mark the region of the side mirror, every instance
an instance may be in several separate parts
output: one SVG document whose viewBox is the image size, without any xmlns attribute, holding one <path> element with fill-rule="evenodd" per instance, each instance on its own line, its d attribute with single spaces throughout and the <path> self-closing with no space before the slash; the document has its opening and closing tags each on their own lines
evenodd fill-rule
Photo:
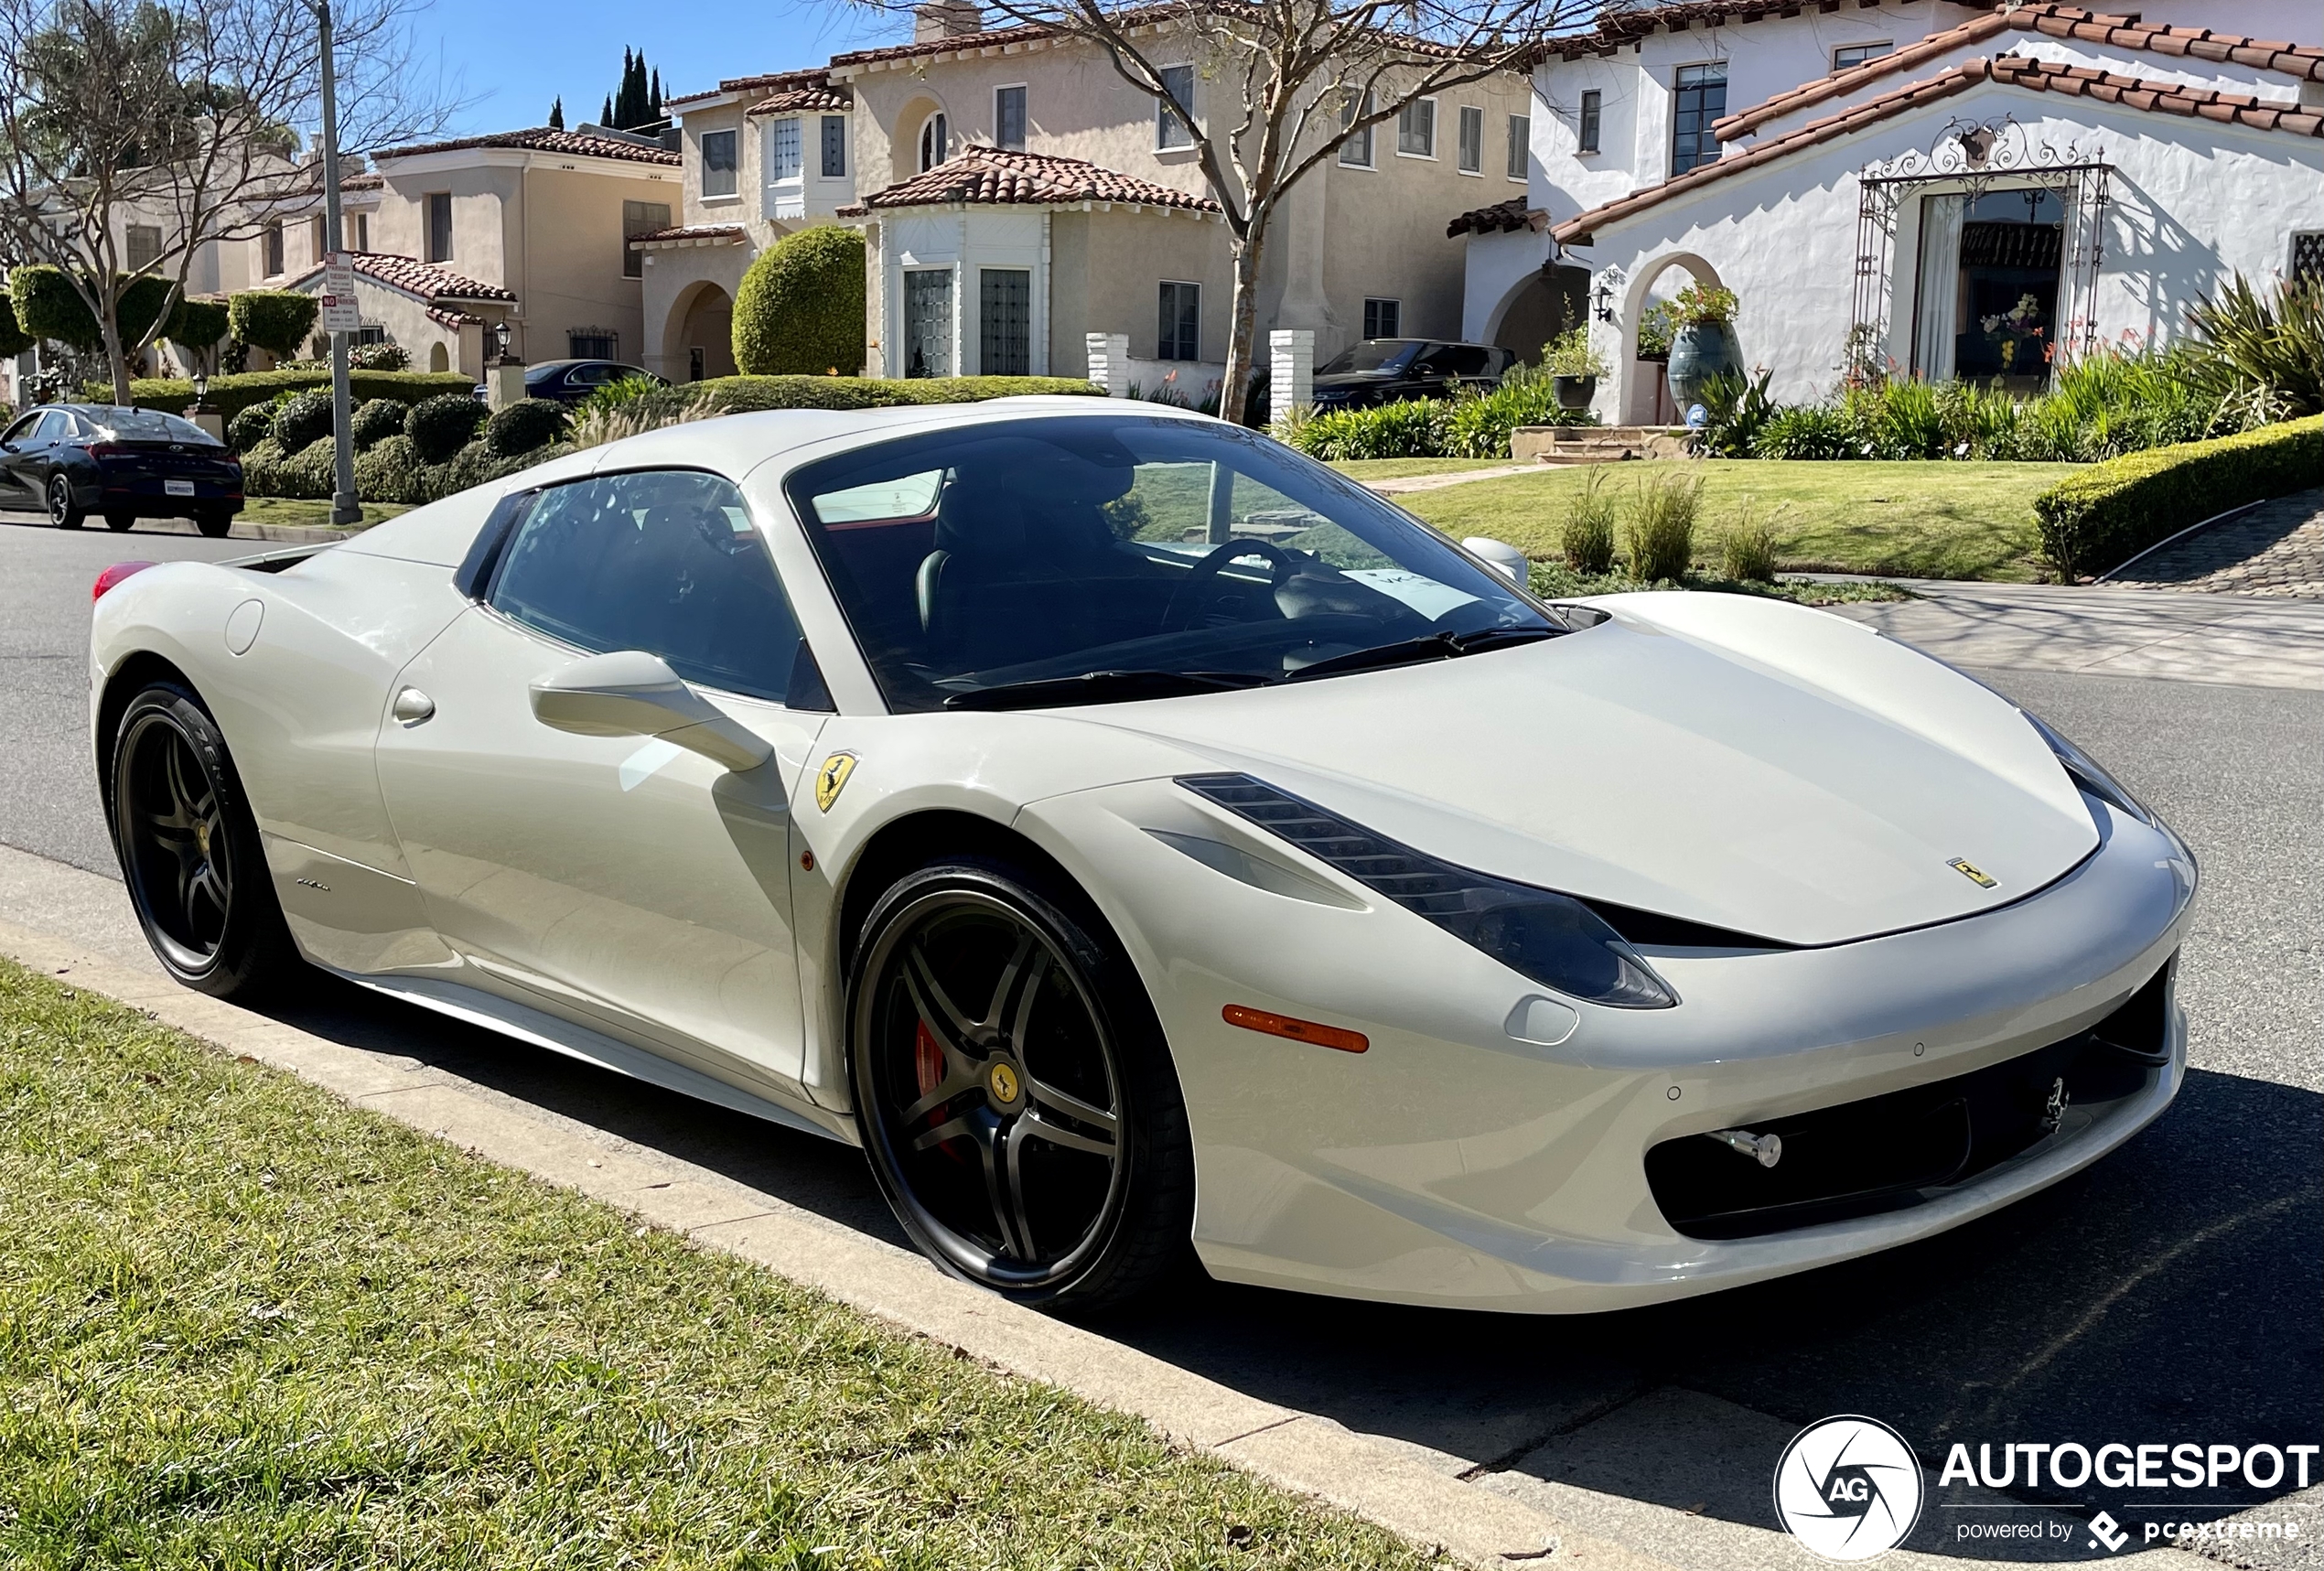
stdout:
<svg viewBox="0 0 2324 1571">
<path fill-rule="evenodd" d="M 1485 537 L 1471 537 L 1462 541 L 1463 547 L 1517 587 L 1527 587 L 1529 581 L 1529 563 L 1522 551 L 1503 542 Z"/>
<path fill-rule="evenodd" d="M 695 693 L 659 657 L 639 651 L 624 651 L 579 660 L 533 682 L 529 689 L 533 712 L 543 724 L 571 734 L 605 737 L 650 736 L 700 754 L 735 772 L 754 769 L 772 758 L 772 748 Z"/>
</svg>

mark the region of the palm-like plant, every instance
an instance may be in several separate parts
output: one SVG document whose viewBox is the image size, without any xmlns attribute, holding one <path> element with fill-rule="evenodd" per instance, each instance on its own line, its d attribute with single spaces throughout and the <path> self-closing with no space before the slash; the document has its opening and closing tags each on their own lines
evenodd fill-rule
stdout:
<svg viewBox="0 0 2324 1571">
<path fill-rule="evenodd" d="M 2251 425 L 2324 413 L 2324 279 L 2280 280 L 2265 297 L 2239 273 L 2215 297 L 2189 306 L 2187 321 L 2210 351 L 2223 411 L 2233 424 Z"/>
</svg>

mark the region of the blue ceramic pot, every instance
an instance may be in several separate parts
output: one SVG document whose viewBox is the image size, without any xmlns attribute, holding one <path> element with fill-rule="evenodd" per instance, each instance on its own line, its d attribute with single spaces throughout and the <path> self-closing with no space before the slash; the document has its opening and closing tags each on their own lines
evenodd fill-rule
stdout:
<svg viewBox="0 0 2324 1571">
<path fill-rule="evenodd" d="M 1704 392 L 1712 380 L 1722 375 L 1739 375 L 1742 370 L 1741 354 L 1731 327 L 1725 324 L 1682 325 L 1673 334 L 1666 372 L 1674 404 L 1684 418 L 1684 412 L 1703 400 Z"/>
</svg>

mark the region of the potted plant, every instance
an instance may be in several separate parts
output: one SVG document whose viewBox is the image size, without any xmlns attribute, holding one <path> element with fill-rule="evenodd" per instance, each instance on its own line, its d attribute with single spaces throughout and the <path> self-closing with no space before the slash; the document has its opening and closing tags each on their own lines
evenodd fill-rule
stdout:
<svg viewBox="0 0 2324 1571">
<path fill-rule="evenodd" d="M 1561 408 L 1575 410 L 1587 409 L 1593 401 L 1598 378 L 1607 372 L 1605 362 L 1590 345 L 1587 328 L 1576 326 L 1544 346 L 1544 365 L 1551 375 L 1555 395 Z"/>
<path fill-rule="evenodd" d="M 1734 293 L 1724 287 L 1694 283 L 1680 291 L 1672 303 L 1676 327 L 1673 333 L 1666 375 L 1674 404 L 1681 414 L 1702 403 L 1706 387 L 1716 377 L 1740 375 L 1743 364 L 1732 325 L 1739 304 Z"/>
</svg>

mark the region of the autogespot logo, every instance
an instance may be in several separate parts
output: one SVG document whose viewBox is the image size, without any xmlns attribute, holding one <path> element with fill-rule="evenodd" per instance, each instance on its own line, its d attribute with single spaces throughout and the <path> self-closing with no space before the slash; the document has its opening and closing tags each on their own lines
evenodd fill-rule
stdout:
<svg viewBox="0 0 2324 1571">
<path fill-rule="evenodd" d="M 1923 1477 L 1915 1454 L 1898 1432 L 1875 1419 L 1843 1415 L 1823 1420 L 1802 1431 L 1787 1447 L 1776 1468 L 1773 1502 L 1780 1523 L 1817 1556 L 1837 1562 L 1864 1562 L 1894 1548 L 1909 1535 L 1920 1516 L 1923 1497 Z"/>
</svg>

